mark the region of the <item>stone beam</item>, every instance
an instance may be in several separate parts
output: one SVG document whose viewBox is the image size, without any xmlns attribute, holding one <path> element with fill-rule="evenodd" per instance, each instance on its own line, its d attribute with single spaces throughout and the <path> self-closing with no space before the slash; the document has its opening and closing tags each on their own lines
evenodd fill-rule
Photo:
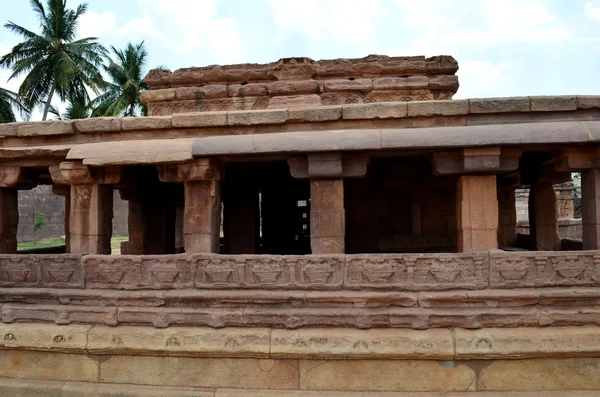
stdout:
<svg viewBox="0 0 600 397">
<path fill-rule="evenodd" d="M 501 173 L 514 171 L 518 168 L 521 151 L 517 149 L 502 149 L 498 147 L 486 147 L 482 148 L 466 148 L 460 151 L 444 152 L 434 152 L 432 160 L 433 164 L 433 171 L 435 175 L 466 174 L 480 174 Z"/>
<path fill-rule="evenodd" d="M 348 178 L 363 177 L 366 175 L 369 156 L 364 154 L 319 153 L 315 154 L 310 154 L 303 156 L 297 156 L 289 157 L 287 161 L 290 168 L 291 175 L 295 178 L 301 179 L 332 178 Z"/>
</svg>

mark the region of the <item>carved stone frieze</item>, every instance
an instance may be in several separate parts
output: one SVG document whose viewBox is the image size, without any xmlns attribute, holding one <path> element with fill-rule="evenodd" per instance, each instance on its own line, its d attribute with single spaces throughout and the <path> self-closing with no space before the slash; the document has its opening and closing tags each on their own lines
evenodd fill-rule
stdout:
<svg viewBox="0 0 600 397">
<path fill-rule="evenodd" d="M 29 254 L 25 255 L 0 255 L 0 286 L 5 287 L 33 287 L 56 288 L 83 288 L 83 272 L 79 255 L 40 255 Z"/>
<path fill-rule="evenodd" d="M 126 256 L 116 257 L 101 255 L 84 256 L 83 263 L 86 269 L 86 284 L 88 288 L 119 289 L 172 289 L 189 288 L 193 286 L 193 275 L 189 257 L 182 255 L 145 256 Z"/>
<path fill-rule="evenodd" d="M 456 288 L 473 289 L 481 289 L 487 287 L 488 271 L 488 258 L 486 254 L 437 254 L 369 255 L 347 255 L 346 260 L 347 269 L 344 287 L 354 289 L 396 289 L 419 290 L 439 290 Z"/>
<path fill-rule="evenodd" d="M 574 252 L 532 252 L 513 254 L 492 253 L 490 259 L 490 287 L 500 288 L 543 287 L 574 286 L 591 286 L 600 284 L 600 253 L 595 251 Z"/>
<path fill-rule="evenodd" d="M 194 257 L 194 261 L 197 265 L 196 288 L 248 288 L 271 289 L 341 289 L 343 276 L 343 256 L 285 256 L 255 255 L 251 256 L 243 255 L 199 255 Z"/>
</svg>

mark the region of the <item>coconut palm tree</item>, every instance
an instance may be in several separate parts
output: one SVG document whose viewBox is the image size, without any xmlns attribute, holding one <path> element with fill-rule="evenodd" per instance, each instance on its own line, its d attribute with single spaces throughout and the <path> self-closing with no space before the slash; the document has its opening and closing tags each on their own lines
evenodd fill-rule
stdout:
<svg viewBox="0 0 600 397">
<path fill-rule="evenodd" d="M 16 121 L 15 110 L 19 113 L 24 120 L 29 120 L 31 112 L 19 101 L 17 95 L 13 92 L 0 87 L 0 123 L 5 123 L 12 122 Z"/>
<path fill-rule="evenodd" d="M 47 0 L 46 8 L 40 0 L 30 0 L 32 9 L 38 16 L 41 33 L 37 34 L 12 22 L 8 22 L 4 27 L 21 36 L 26 40 L 13 47 L 11 52 L 0 59 L 0 67 L 12 68 L 12 74 L 8 80 L 26 74 L 18 93 L 24 105 L 31 109 L 43 103 L 43 120 L 46 119 L 52 99 L 55 94 L 63 101 L 80 96 L 88 97 L 86 87 L 97 93 L 104 84 L 100 71 L 107 50 L 93 38 L 77 39 L 78 18 L 87 11 L 87 4 L 81 4 L 74 10 L 66 8 L 66 0 Z"/>
<path fill-rule="evenodd" d="M 139 115 L 147 115 L 147 109 L 140 99 L 140 93 L 149 88 L 144 82 L 145 68 L 147 53 L 144 47 L 144 42 L 137 44 L 129 43 L 124 50 L 119 50 L 111 46 L 112 52 L 115 58 L 110 60 L 108 65 L 104 70 L 111 80 L 107 85 L 104 93 L 97 97 L 94 101 L 94 109 L 93 116 L 128 116 L 133 117 Z"/>
<path fill-rule="evenodd" d="M 81 96 L 76 98 L 69 100 L 68 104 L 64 112 L 60 113 L 59 109 L 51 104 L 49 108 L 49 113 L 53 115 L 55 119 L 62 120 L 67 120 L 82 119 L 91 117 L 92 109 L 91 103 L 84 97 Z"/>
</svg>

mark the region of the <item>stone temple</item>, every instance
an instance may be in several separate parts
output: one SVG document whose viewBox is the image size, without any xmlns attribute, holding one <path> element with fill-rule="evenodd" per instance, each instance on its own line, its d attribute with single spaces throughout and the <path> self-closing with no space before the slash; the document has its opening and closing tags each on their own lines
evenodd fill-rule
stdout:
<svg viewBox="0 0 600 397">
<path fill-rule="evenodd" d="M 600 396 L 600 96 L 553 96 L 452 100 L 458 88 L 458 64 L 453 57 L 372 57 L 318 61 L 294 57 L 270 63 L 150 71 L 145 80 L 152 89 L 142 95 L 151 116 L 0 124 L 0 396 L 57 396 L 350 397 L 455 396 Z M 55 194 L 64 196 L 66 245 L 58 251 L 17 253 L 18 190 L 49 184 Z M 569 181 L 573 172 L 581 173 L 583 239 L 559 238 L 556 186 Z M 123 255 L 110 255 L 114 190 L 128 201 L 128 241 L 121 246 Z M 528 186 L 529 234 L 516 234 L 515 189 Z"/>
</svg>

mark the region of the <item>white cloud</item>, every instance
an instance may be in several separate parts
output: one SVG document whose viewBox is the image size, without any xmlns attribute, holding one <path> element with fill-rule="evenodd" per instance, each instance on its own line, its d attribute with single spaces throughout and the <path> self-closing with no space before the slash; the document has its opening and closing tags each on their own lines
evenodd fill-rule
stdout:
<svg viewBox="0 0 600 397">
<path fill-rule="evenodd" d="M 600 21 L 600 1 L 596 0 L 596 1 L 587 1 L 584 7 L 584 13 L 587 19 Z"/>
<path fill-rule="evenodd" d="M 455 98 L 468 98 L 489 96 L 493 92 L 497 91 L 499 87 L 503 86 L 510 80 L 510 72 L 519 64 L 509 61 L 505 61 L 494 63 L 487 61 L 462 61 L 458 72 L 460 88 Z"/>
<path fill-rule="evenodd" d="M 114 30 L 116 21 L 115 14 L 110 12 L 102 13 L 97 13 L 90 11 L 88 11 L 79 18 L 78 33 L 78 38 L 99 37 Z"/>
<path fill-rule="evenodd" d="M 120 35 L 130 37 L 131 35 L 142 38 L 149 38 L 161 43 L 166 47 L 180 53 L 192 53 L 200 49 L 208 47 L 219 56 L 218 62 L 229 62 L 242 61 L 244 57 L 244 51 L 240 43 L 237 22 L 236 18 L 218 18 L 218 5 L 223 0 L 138 0 L 139 9 L 144 12 L 144 16 L 130 21 L 122 28 L 117 30 Z"/>
<path fill-rule="evenodd" d="M 567 38 L 570 34 L 565 23 L 558 14 L 550 12 L 544 0 L 484 0 L 463 2 L 443 0 L 396 0 L 403 13 L 402 26 L 414 29 L 421 27 L 426 27 L 426 32 L 418 42 L 413 43 L 413 47 L 453 48 L 458 45 L 475 45 L 479 47 L 486 47 L 509 42 L 553 42 Z"/>
<path fill-rule="evenodd" d="M 328 38 L 351 43 L 367 40 L 373 37 L 375 26 L 375 19 L 385 15 L 378 0 L 306 0 L 302 1 L 296 0 L 269 0 L 268 2 L 274 14 L 274 19 L 278 34 L 272 40 L 277 44 L 281 42 L 287 34 L 303 34 L 315 40 Z"/>
</svg>

